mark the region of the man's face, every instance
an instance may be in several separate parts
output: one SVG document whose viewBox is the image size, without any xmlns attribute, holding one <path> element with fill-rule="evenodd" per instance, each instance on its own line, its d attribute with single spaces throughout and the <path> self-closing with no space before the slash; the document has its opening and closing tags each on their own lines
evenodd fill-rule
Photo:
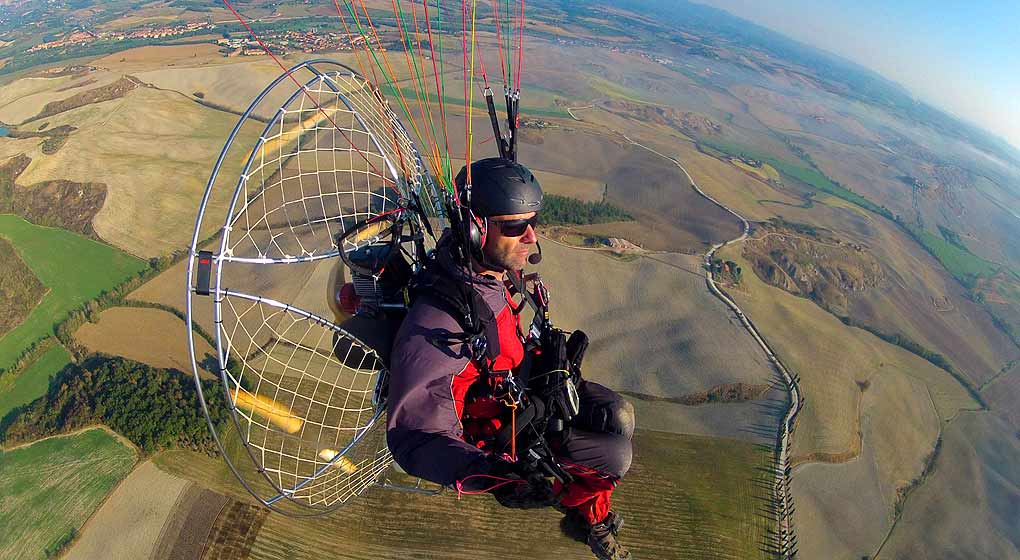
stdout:
<svg viewBox="0 0 1020 560">
<path fill-rule="evenodd" d="M 512 226 L 520 227 L 520 222 L 513 222 L 517 220 L 527 220 L 532 218 L 537 214 L 533 212 L 519 214 L 491 216 L 488 220 L 488 230 L 487 239 L 482 251 L 488 262 L 499 266 L 506 270 L 518 270 L 524 268 L 532 247 L 537 241 L 537 234 L 530 223 L 519 235 L 508 235 L 503 232 L 505 222 L 509 233 L 515 233 Z"/>
</svg>

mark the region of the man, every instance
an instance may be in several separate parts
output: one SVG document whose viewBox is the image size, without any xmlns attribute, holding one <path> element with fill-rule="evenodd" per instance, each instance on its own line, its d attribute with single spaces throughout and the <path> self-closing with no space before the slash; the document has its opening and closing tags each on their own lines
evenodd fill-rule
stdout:
<svg viewBox="0 0 1020 560">
<path fill-rule="evenodd" d="M 465 188 L 467 169 L 462 169 L 455 181 L 461 201 L 471 210 L 465 232 L 445 231 L 419 282 L 421 286 L 450 281 L 466 292 L 471 290 L 477 316 L 490 317 L 486 348 L 498 347 L 498 356 L 480 356 L 464 339 L 465 327 L 457 309 L 425 290 L 418 296 L 395 338 L 390 371 L 387 442 L 398 464 L 409 474 L 469 493 L 492 492 L 500 503 L 509 507 L 540 507 L 554 505 L 586 531 L 586 540 L 598 559 L 623 560 L 632 557 L 615 539 L 623 518 L 610 510 L 611 492 L 630 467 L 634 420 L 633 407 L 613 391 L 585 379 L 579 383 L 580 411 L 568 428 L 550 442 L 558 461 L 574 480 L 564 486 L 523 468 L 521 462 L 511 463 L 506 453 L 492 453 L 492 434 L 508 423 L 511 412 L 494 393 L 499 385 L 526 360 L 518 313 L 504 281 L 507 271 L 522 270 L 537 239 L 535 229 L 543 192 L 531 172 L 521 165 L 498 157 L 472 162 L 470 193 Z"/>
</svg>

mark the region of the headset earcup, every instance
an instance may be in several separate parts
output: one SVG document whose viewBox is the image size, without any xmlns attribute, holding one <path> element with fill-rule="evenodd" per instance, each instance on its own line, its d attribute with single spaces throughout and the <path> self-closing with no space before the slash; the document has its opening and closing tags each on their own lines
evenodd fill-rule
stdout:
<svg viewBox="0 0 1020 560">
<path fill-rule="evenodd" d="M 485 245 L 487 240 L 488 227 L 487 218 L 476 218 L 476 226 L 479 232 L 477 246 L 479 253 Z"/>
<path fill-rule="evenodd" d="M 473 258 L 480 261 L 482 258 L 482 249 L 485 244 L 487 236 L 487 219 L 476 216 L 470 209 L 464 208 L 462 214 L 461 223 L 463 224 L 465 240 L 468 245 L 467 249 Z"/>
</svg>

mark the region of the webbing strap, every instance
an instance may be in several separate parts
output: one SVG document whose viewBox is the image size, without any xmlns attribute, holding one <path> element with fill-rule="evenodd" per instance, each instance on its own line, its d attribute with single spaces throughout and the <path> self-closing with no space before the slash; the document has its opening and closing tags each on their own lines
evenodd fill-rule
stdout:
<svg viewBox="0 0 1020 560">
<path fill-rule="evenodd" d="M 449 336 L 449 340 L 469 343 L 473 354 L 482 349 L 480 345 L 484 345 L 484 354 L 490 362 L 494 361 L 500 352 L 498 329 L 495 316 L 480 294 L 462 283 L 453 280 L 444 275 L 429 274 L 429 282 L 416 284 L 414 288 L 416 297 L 422 295 L 430 296 L 445 307 L 458 322 L 465 331 L 462 336 Z"/>
</svg>

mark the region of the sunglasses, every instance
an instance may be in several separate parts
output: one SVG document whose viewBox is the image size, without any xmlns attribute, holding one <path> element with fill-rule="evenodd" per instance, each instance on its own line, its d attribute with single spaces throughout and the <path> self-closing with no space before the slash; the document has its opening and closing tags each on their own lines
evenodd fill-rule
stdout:
<svg viewBox="0 0 1020 560">
<path fill-rule="evenodd" d="M 529 225 L 534 229 L 538 224 L 538 214 L 527 219 L 495 220 L 490 220 L 489 223 L 498 225 L 502 235 L 509 237 L 518 237 L 524 235 Z"/>
</svg>

